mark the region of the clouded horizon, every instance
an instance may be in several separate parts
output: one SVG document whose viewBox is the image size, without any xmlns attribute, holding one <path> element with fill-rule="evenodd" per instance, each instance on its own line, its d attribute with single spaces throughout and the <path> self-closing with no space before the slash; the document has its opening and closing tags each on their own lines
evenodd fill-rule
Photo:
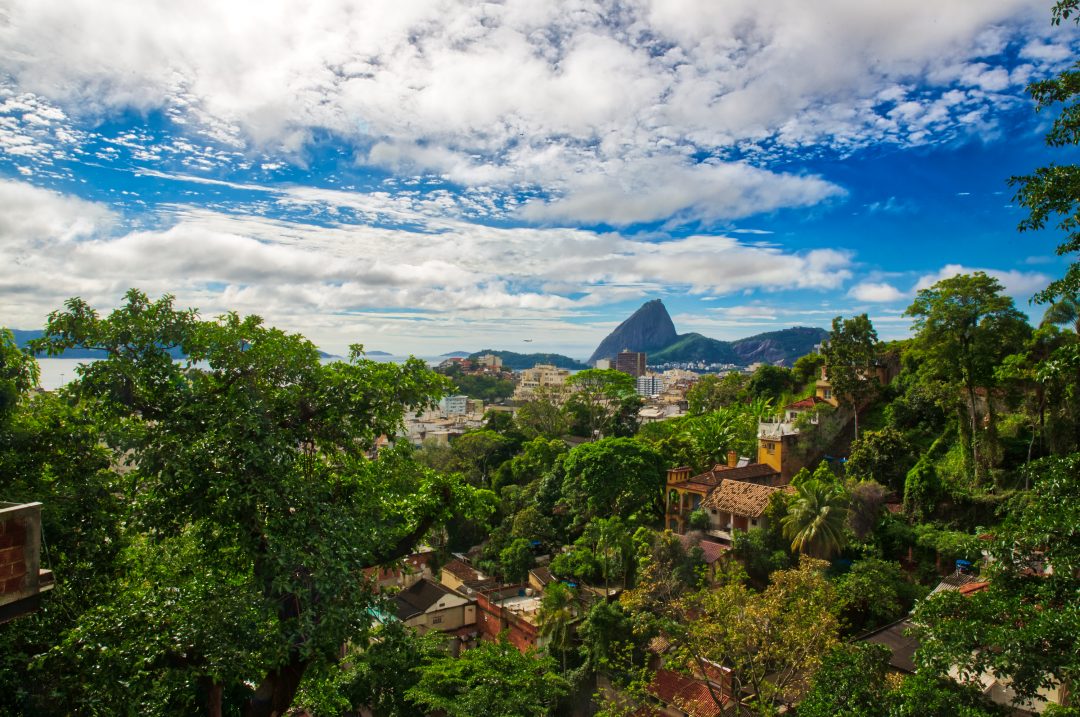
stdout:
<svg viewBox="0 0 1080 717">
<path fill-rule="evenodd" d="M 211 315 L 228 310 L 255 313 L 338 354 L 351 342 L 394 353 L 432 354 L 489 347 L 588 355 L 605 334 L 647 299 L 663 298 L 678 328 L 728 340 L 794 325 L 827 326 L 834 315 L 868 312 L 883 338 L 904 337 L 910 322 L 901 315 L 916 291 L 946 276 L 979 268 L 998 278 L 1033 318 L 1042 312 L 1027 299 L 1064 270 L 1054 232 L 1016 234 L 1023 210 L 1012 205 L 1007 179 L 1055 159 L 1042 141 L 1049 117 L 1036 115 L 1024 86 L 1070 65 L 1078 44 L 1076 28 L 1049 25 L 1049 3 L 1009 0 L 920 3 L 703 1 L 506 3 L 198 2 L 8 1 L 0 12 L 0 325 L 35 329 L 71 295 L 108 311 L 132 285 Z"/>
</svg>

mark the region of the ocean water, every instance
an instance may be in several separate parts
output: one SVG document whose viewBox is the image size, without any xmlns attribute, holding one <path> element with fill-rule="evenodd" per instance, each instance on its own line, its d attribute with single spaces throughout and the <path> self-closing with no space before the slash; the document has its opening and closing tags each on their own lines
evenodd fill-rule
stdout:
<svg viewBox="0 0 1080 717">
<path fill-rule="evenodd" d="M 40 371 L 39 385 L 46 390 L 55 390 L 78 378 L 78 367 L 83 364 L 92 363 L 98 359 L 37 358 Z M 409 356 L 387 355 L 368 356 L 372 360 L 383 362 L 402 363 L 407 360 Z M 438 365 L 444 357 L 422 357 L 430 366 Z M 343 359 L 337 358 L 324 358 L 322 363 L 328 363 Z"/>
</svg>

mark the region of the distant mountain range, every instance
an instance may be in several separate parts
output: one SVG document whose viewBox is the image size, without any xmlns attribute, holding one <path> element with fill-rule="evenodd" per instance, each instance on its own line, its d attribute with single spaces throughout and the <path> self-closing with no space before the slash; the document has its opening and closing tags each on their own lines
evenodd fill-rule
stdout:
<svg viewBox="0 0 1080 717">
<path fill-rule="evenodd" d="M 764 333 L 730 342 L 709 338 L 697 333 L 677 334 L 673 323 L 661 300 L 657 299 L 644 304 L 602 341 L 588 362 L 593 365 L 597 359 L 612 358 L 625 349 L 647 353 L 649 364 L 696 362 L 748 365 L 757 362 L 790 366 L 800 357 L 809 353 L 828 336 L 828 332 L 821 328 L 799 327 Z"/>
<path fill-rule="evenodd" d="M 536 353 L 524 354 L 501 350 L 485 349 L 485 350 L 472 353 L 467 358 L 475 359 L 484 354 L 493 354 L 501 358 L 503 362 L 503 368 L 518 371 L 531 368 L 537 364 L 550 364 L 560 368 L 572 370 L 577 370 L 589 368 L 589 366 L 575 359 L 560 354 L 548 353 Z"/>
<path fill-rule="evenodd" d="M 93 349 L 67 349 L 62 353 L 50 358 L 77 359 L 101 359 L 106 357 L 106 352 Z M 41 338 L 44 334 L 44 330 L 25 330 L 11 329 L 17 345 L 21 348 L 26 348 L 30 340 Z M 185 354 L 177 347 L 168 352 L 175 359 L 184 358 Z M 319 350 L 320 358 L 342 358 L 338 356 Z M 379 351 L 370 351 L 368 355 L 392 355 Z M 47 355 L 39 352 L 38 357 L 44 359 Z"/>
</svg>

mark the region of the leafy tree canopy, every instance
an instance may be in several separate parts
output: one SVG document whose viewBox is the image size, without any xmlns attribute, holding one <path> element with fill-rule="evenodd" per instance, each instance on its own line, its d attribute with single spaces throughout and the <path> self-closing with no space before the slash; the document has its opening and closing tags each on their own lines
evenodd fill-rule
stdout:
<svg viewBox="0 0 1080 717">
<path fill-rule="evenodd" d="M 991 554 L 988 588 L 967 597 L 949 591 L 921 602 L 915 614 L 923 645 L 918 657 L 930 674 L 942 674 L 955 665 L 970 679 L 986 671 L 1008 678 L 1017 694 L 1028 698 L 1042 688 L 1064 682 L 1075 685 L 1080 672 L 1080 536 L 1077 530 L 1080 520 L 1080 454 L 1065 457 L 1044 459 L 1033 464 L 1034 490 L 1008 513 L 1003 523 L 995 529 L 992 542 L 980 541 Z"/>
<path fill-rule="evenodd" d="M 478 714 L 494 717 L 543 717 L 551 714 L 558 699 L 569 692 L 568 682 L 556 673 L 554 659 L 531 651 L 523 654 L 506 640 L 502 639 L 497 642 L 481 642 L 478 647 L 465 651 L 457 658 L 447 655 L 420 668 L 420 681 L 405 693 L 408 698 L 429 710 L 441 710 L 449 717 L 473 717 Z"/>
<path fill-rule="evenodd" d="M 627 438 L 609 438 L 577 446 L 566 455 L 562 465 L 564 474 L 560 501 L 580 529 L 593 518 L 599 516 L 613 516 L 642 523 L 649 522 L 659 514 L 666 471 L 659 453 L 641 442 Z"/>
<path fill-rule="evenodd" d="M 363 360 L 360 347 L 354 347 L 349 361 L 323 365 L 314 346 L 303 338 L 263 326 L 261 319 L 228 314 L 206 322 L 193 310 L 176 310 L 169 295 L 155 301 L 132 289 L 123 306 L 104 318 L 79 298 L 67 301 L 65 310 L 51 313 L 44 337 L 33 347 L 54 354 L 71 347 L 101 349 L 108 358 L 81 367 L 71 393 L 101 424 L 104 437 L 132 465 L 121 490 L 132 510 L 126 528 L 138 536 L 114 600 L 87 615 L 49 658 L 77 660 L 89 644 L 118 644 L 131 654 L 157 655 L 143 666 L 158 676 L 139 683 L 151 691 L 170 685 L 190 695 L 205 679 L 228 696 L 241 693 L 245 714 L 260 715 L 287 710 L 309 664 L 334 662 L 345 639 L 364 640 L 375 599 L 362 572 L 406 554 L 441 520 L 473 503 L 473 493 L 462 484 L 417 466 L 403 450 L 384 451 L 374 460 L 368 457 L 379 435 L 395 435 L 405 411 L 432 404 L 447 384 L 417 359 L 398 365 Z M 179 602 L 177 632 L 148 630 L 141 592 L 154 585 L 190 596 Z M 231 599 L 216 609 L 196 610 L 198 592 L 216 580 Z M 136 580 L 143 563 L 160 562 L 145 580 Z M 189 358 L 175 363 L 167 350 L 178 346 Z M 178 636 L 177 645 L 163 645 L 164 636 Z M 155 590 L 148 599 L 166 599 Z M 257 684 L 253 693 L 243 683 Z"/>
</svg>

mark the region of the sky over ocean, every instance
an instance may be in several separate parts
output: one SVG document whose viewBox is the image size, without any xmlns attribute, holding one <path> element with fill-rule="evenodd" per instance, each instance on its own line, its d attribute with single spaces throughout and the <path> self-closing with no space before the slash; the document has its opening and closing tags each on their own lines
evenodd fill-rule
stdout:
<svg viewBox="0 0 1080 717">
<path fill-rule="evenodd" d="M 0 10 L 0 326 L 40 328 L 47 313 L 75 294 L 107 310 L 132 286 L 214 315 L 232 309 L 308 335 L 325 350 L 341 354 L 352 341 L 393 353 L 429 354 L 490 347 L 587 355 L 611 329 L 645 300 L 662 297 L 680 331 L 735 338 L 794 325 L 827 326 L 834 315 L 867 312 L 885 339 L 907 335 L 904 311 L 915 291 L 951 274 L 978 269 L 993 274 L 1035 319 L 1042 312 L 1027 299 L 1064 270 L 1055 232 L 1019 234 L 1008 178 L 1052 161 L 1075 161 L 1075 152 L 1045 148 L 1042 139 L 1050 117 L 1035 115 L 1024 86 L 1071 65 L 1080 29 L 1049 24 L 1050 3 L 1008 0 L 873 3 L 854 0 L 579 2 L 132 2 L 7 0 Z"/>
</svg>

